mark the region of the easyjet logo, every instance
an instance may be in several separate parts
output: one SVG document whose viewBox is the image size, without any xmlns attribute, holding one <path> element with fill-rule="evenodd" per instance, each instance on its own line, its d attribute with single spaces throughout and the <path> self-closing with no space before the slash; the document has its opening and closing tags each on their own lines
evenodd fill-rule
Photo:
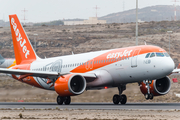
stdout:
<svg viewBox="0 0 180 120">
<path fill-rule="evenodd" d="M 26 44 L 26 40 L 24 38 L 24 41 L 19 30 L 17 27 L 17 23 L 16 25 L 14 18 L 11 18 L 11 23 L 13 27 L 16 37 L 17 43 L 18 41 L 20 45 L 22 50 L 25 55 L 25 57 L 26 59 L 29 54 L 30 56 L 29 51 L 30 50 L 28 50 L 26 45 L 24 44 Z"/>
<path fill-rule="evenodd" d="M 126 57 L 130 56 L 132 51 L 134 50 L 127 51 L 129 50 L 124 50 L 124 52 L 122 52 L 110 53 L 107 55 L 107 59 L 112 58 Z"/>
</svg>

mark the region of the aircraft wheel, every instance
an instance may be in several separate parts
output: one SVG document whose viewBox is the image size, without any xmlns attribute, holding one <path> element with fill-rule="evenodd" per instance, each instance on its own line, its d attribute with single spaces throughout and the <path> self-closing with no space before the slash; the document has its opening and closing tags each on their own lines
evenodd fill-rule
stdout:
<svg viewBox="0 0 180 120">
<path fill-rule="evenodd" d="M 58 96 L 57 97 L 57 103 L 58 105 L 62 105 L 64 101 L 64 97 Z"/>
<path fill-rule="evenodd" d="M 150 94 L 150 98 L 148 98 L 152 100 L 154 96 L 151 92 Z"/>
<path fill-rule="evenodd" d="M 120 98 L 120 96 L 116 94 L 113 96 L 113 103 L 115 104 L 119 104 Z"/>
<path fill-rule="evenodd" d="M 71 97 L 69 96 L 67 97 L 65 97 L 64 103 L 65 105 L 69 105 L 71 102 Z"/>
<path fill-rule="evenodd" d="M 145 94 L 145 96 L 146 100 L 150 99 L 150 94 L 146 93 L 148 94 Z"/>
<path fill-rule="evenodd" d="M 127 100 L 127 99 L 126 95 L 122 94 L 120 98 L 120 103 L 122 104 L 126 104 Z"/>
</svg>

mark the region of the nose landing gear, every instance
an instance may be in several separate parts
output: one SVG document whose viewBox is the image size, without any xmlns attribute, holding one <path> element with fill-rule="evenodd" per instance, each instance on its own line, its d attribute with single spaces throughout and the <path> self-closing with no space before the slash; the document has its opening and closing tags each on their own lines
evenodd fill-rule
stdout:
<svg viewBox="0 0 180 120">
<path fill-rule="evenodd" d="M 151 92 L 150 94 L 150 86 L 149 85 L 153 82 L 149 80 L 145 80 L 144 82 L 146 85 L 147 89 L 147 93 L 145 95 L 146 100 L 151 99 L 152 100 L 154 96 Z"/>
<path fill-rule="evenodd" d="M 126 104 L 127 100 L 127 99 L 126 95 L 122 94 L 122 93 L 126 88 L 126 86 L 124 85 L 120 86 L 118 88 L 119 92 L 119 96 L 118 94 L 115 94 L 113 97 L 113 103 L 116 104 L 120 104 L 118 103 L 125 104 Z"/>
</svg>

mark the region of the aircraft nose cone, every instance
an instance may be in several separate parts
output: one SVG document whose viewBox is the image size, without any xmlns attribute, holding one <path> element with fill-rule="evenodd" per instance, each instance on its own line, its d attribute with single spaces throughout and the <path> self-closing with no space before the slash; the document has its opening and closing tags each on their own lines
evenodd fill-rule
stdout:
<svg viewBox="0 0 180 120">
<path fill-rule="evenodd" d="M 164 71 L 165 70 L 167 74 L 169 74 L 174 70 L 175 66 L 175 65 L 174 61 L 170 58 L 166 61 L 164 62 L 166 62 L 165 65 Z"/>
</svg>

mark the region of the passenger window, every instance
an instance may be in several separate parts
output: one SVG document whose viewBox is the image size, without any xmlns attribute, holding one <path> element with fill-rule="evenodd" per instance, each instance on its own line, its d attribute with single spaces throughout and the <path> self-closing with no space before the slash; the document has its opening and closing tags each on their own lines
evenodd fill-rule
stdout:
<svg viewBox="0 0 180 120">
<path fill-rule="evenodd" d="M 148 58 L 150 54 L 151 53 L 148 53 L 145 58 Z"/>
<path fill-rule="evenodd" d="M 155 57 L 155 53 L 151 53 L 150 57 Z"/>
</svg>

